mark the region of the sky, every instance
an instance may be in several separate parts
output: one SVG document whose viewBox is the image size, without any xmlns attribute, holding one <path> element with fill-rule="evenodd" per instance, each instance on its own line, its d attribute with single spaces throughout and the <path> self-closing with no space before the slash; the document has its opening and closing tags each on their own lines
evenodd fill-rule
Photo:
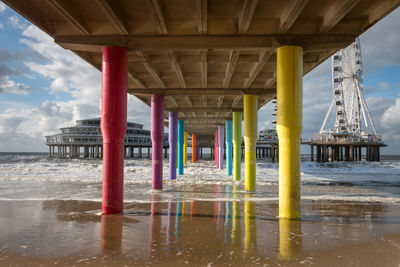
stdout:
<svg viewBox="0 0 400 267">
<path fill-rule="evenodd" d="M 73 126 L 80 119 L 100 117 L 101 73 L 71 52 L 63 49 L 54 43 L 53 39 L 34 26 L 0 1 L 0 152 L 33 152 L 48 151 L 44 141 L 44 136 L 58 133 L 60 127 Z M 364 81 L 363 85 L 365 98 L 377 131 L 389 146 L 382 150 L 381 154 L 400 154 L 400 37 L 399 33 L 400 21 L 400 8 L 398 8 L 360 36 L 363 62 Z M 326 60 L 303 78 L 303 138 L 311 137 L 318 133 L 332 98 L 330 60 Z M 144 124 L 145 129 L 150 129 L 150 108 L 132 95 L 128 95 L 128 121 Z M 272 120 L 273 103 L 269 103 L 260 109 L 258 117 L 259 130 L 273 127 Z M 308 151 L 304 146 L 301 151 Z"/>
</svg>

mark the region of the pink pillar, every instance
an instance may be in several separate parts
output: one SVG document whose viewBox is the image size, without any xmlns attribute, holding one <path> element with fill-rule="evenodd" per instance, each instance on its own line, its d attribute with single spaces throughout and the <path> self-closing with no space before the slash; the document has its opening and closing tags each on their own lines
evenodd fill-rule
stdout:
<svg viewBox="0 0 400 267">
<path fill-rule="evenodd" d="M 101 109 L 101 129 L 103 137 L 103 176 L 102 199 L 102 210 L 104 214 L 109 214 L 122 213 L 123 209 L 123 179 L 124 157 L 124 140 L 127 124 L 127 49 L 122 47 L 103 47 L 102 52 L 102 86 Z"/>
<path fill-rule="evenodd" d="M 151 95 L 151 128 L 152 150 L 152 189 L 162 189 L 163 169 L 163 156 L 164 124 L 164 95 Z"/>
<path fill-rule="evenodd" d="M 216 166 L 218 167 L 218 130 L 215 131 L 214 142 L 214 157 Z"/>
<path fill-rule="evenodd" d="M 219 157 L 218 162 L 218 166 L 221 171 L 224 167 L 224 131 L 224 126 L 220 125 L 218 127 L 218 155 Z"/>
</svg>

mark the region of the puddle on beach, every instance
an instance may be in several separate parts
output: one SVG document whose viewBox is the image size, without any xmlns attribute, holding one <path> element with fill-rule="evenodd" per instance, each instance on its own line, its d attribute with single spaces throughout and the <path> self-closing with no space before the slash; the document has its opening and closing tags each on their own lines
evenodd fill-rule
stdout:
<svg viewBox="0 0 400 267">
<path fill-rule="evenodd" d="M 254 200 L 252 195 L 219 185 L 213 185 L 208 190 L 229 194 L 229 201 L 194 201 L 177 190 L 175 197 L 171 198 L 172 191 L 165 193 L 153 192 L 148 202 L 126 202 L 124 215 L 100 215 L 101 202 L 70 200 L 18 201 L 0 201 L 1 216 L 0 265 L 77 265 L 91 265 L 166 266 L 224 266 L 228 265 L 237 266 L 275 265 L 296 266 L 312 265 L 317 266 L 398 266 L 400 259 L 400 205 L 395 205 L 376 202 L 357 202 L 333 200 L 302 200 L 302 221 L 277 220 L 278 204 L 276 200 Z"/>
</svg>

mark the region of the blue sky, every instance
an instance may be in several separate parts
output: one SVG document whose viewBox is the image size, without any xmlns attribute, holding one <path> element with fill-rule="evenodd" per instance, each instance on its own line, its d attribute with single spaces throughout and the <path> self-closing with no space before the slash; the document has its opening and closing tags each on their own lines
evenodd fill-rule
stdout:
<svg viewBox="0 0 400 267">
<path fill-rule="evenodd" d="M 69 51 L 64 50 L 56 45 L 51 38 L 0 2 L 0 152 L 11 151 L 47 151 L 43 136 L 59 132 L 57 128 L 74 124 L 74 120 L 100 116 L 100 107 L 101 73 Z M 363 56 L 364 74 L 364 93 L 378 132 L 390 146 L 382 152 L 389 154 L 400 154 L 400 38 L 398 31 L 400 24 L 400 9 L 398 8 L 360 37 Z M 305 76 L 303 85 L 304 97 L 303 137 L 310 137 L 318 132 L 331 100 L 331 86 L 330 61 L 328 60 Z M 128 96 L 128 120 L 144 124 L 148 130 L 150 109 L 134 97 Z M 259 129 L 272 127 L 272 105 L 268 104 L 259 111 Z"/>
</svg>

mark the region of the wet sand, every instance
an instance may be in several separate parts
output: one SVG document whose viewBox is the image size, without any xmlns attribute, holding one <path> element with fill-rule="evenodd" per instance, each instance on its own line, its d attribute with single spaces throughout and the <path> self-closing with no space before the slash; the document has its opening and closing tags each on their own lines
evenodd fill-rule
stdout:
<svg viewBox="0 0 400 267">
<path fill-rule="evenodd" d="M 101 202 L 66 200 L 29 201 L 0 201 L 0 209 L 2 213 L 0 220 L 1 237 L 0 242 L 0 266 L 19 265 L 33 265 L 86 266 L 91 265 L 166 266 L 315 266 L 400 266 L 400 205 L 387 204 L 376 202 L 355 202 L 332 200 L 302 200 L 302 221 L 280 220 L 276 218 L 278 211 L 278 204 L 276 200 L 262 200 L 254 201 L 251 194 L 242 194 L 239 201 L 186 201 L 184 193 L 177 190 L 174 201 L 169 197 L 165 198 L 163 193 L 154 192 L 147 203 L 125 202 L 125 215 L 100 215 Z M 226 186 L 210 185 L 208 190 L 213 191 L 217 186 L 220 193 Z M 235 195 L 234 190 L 230 194 Z"/>
</svg>

